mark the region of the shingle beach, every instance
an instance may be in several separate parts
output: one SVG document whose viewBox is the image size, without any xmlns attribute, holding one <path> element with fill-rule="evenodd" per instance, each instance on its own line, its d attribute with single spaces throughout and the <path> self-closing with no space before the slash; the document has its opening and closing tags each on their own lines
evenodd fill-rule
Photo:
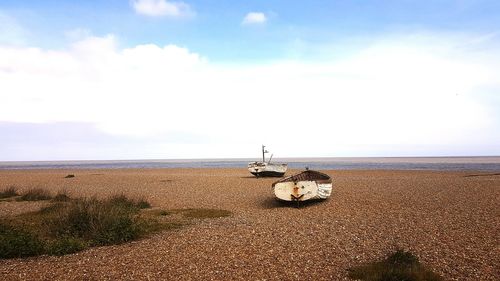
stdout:
<svg viewBox="0 0 500 281">
<path fill-rule="evenodd" d="M 21 259 L 0 260 L 0 279 L 5 280 L 303 280 L 348 280 L 347 269 L 353 266 L 379 259 L 395 248 L 410 250 L 419 257 L 420 261 L 448 280 L 500 280 L 500 175 L 484 172 L 404 171 L 322 171 L 333 177 L 333 194 L 328 200 L 304 204 L 299 208 L 276 201 L 271 190 L 272 178 L 255 178 L 245 169 L 118 169 L 96 170 L 0 170 L 0 190 L 13 185 L 21 191 L 40 187 L 55 193 L 64 189 L 73 197 L 88 196 L 104 197 L 121 193 L 134 197 L 144 197 L 157 209 L 212 208 L 230 210 L 233 216 L 223 218 L 203 220 L 173 231 L 166 231 L 126 244 L 94 248 L 62 257 L 44 256 Z M 36 210 L 46 203 L 14 202 L 0 202 L 0 217 Z M 69 174 L 74 174 L 75 178 L 64 178 Z"/>
</svg>

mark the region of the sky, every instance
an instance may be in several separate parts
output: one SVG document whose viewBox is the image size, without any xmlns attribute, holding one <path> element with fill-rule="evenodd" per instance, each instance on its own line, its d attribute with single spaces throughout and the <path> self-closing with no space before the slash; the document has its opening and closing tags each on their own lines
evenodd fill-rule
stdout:
<svg viewBox="0 0 500 281">
<path fill-rule="evenodd" d="M 320 157 L 499 156 L 500 150 L 500 2 L 487 0 L 385 1 L 256 1 L 196 0 L 19 1 L 0 0 L 0 161 L 132 159 L 229 158 L 260 157 L 260 144 L 265 144 L 275 157 Z"/>
</svg>

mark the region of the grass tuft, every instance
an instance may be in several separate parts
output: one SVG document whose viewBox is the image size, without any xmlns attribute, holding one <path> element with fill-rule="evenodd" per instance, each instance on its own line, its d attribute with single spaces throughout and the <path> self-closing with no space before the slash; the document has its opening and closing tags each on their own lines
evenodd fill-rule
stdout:
<svg viewBox="0 0 500 281">
<path fill-rule="evenodd" d="M 386 262 L 388 264 L 394 265 L 395 266 L 408 266 L 419 265 L 419 258 L 410 252 L 399 249 L 392 254 L 387 257 Z"/>
<path fill-rule="evenodd" d="M 146 209 L 151 208 L 151 204 L 147 201 L 145 199 L 141 199 L 136 202 L 136 206 L 140 209 Z"/>
<path fill-rule="evenodd" d="M 51 194 L 47 191 L 43 189 L 38 188 L 34 188 L 29 190 L 23 194 L 22 193 L 21 197 L 17 198 L 18 201 L 35 201 L 48 200 L 52 198 Z"/>
<path fill-rule="evenodd" d="M 0 199 L 8 198 L 18 196 L 18 194 L 16 190 L 16 187 L 12 186 L 11 186 L 1 191 L 0 192 Z"/>
<path fill-rule="evenodd" d="M 135 201 L 122 194 L 119 195 L 114 195 L 108 198 L 107 200 L 110 204 L 124 206 L 132 208 L 135 207 Z"/>
<path fill-rule="evenodd" d="M 52 233 L 57 236 L 69 236 L 87 240 L 93 245 L 103 245 L 118 244 L 138 238 L 141 234 L 141 230 L 138 223 L 134 220 L 134 216 L 139 210 L 128 201 L 126 197 L 122 198 L 115 197 L 108 200 L 101 201 L 96 199 L 81 199 L 73 201 L 63 210 L 58 218 L 50 223 Z"/>
<path fill-rule="evenodd" d="M 144 209 L 149 208 L 152 206 L 149 202 L 142 198 L 138 200 L 131 199 L 122 194 L 118 195 L 114 195 L 107 200 L 112 204 L 125 206 L 129 208 L 133 208 Z"/>
<path fill-rule="evenodd" d="M 71 200 L 71 199 L 65 190 L 61 191 L 59 191 L 52 199 L 52 201 L 57 202 L 66 202 Z"/>
<path fill-rule="evenodd" d="M 385 260 L 376 262 L 370 264 L 354 267 L 349 270 L 349 277 L 356 280 L 375 281 L 396 281 L 400 280 L 411 281 L 439 281 L 443 280 L 442 277 L 428 269 L 421 264 L 416 256 L 409 252 L 402 250 L 398 250 L 388 256 L 387 256 Z"/>
</svg>

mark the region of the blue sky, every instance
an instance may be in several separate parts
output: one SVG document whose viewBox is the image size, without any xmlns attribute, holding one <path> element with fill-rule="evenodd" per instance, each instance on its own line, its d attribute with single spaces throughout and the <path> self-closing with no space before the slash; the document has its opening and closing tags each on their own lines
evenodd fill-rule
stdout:
<svg viewBox="0 0 500 281">
<path fill-rule="evenodd" d="M 496 1 L 469 0 L 435 1 L 310 1 L 306 2 L 290 1 L 190 1 L 189 5 L 197 15 L 188 19 L 178 19 L 167 17 L 150 17 L 137 15 L 127 0 L 106 1 L 1 1 L 0 10 L 16 19 L 26 30 L 26 44 L 52 48 L 65 47 L 67 31 L 80 28 L 88 30 L 93 34 L 102 36 L 111 33 L 118 36 L 123 47 L 147 43 L 154 43 L 159 45 L 174 44 L 188 47 L 192 51 L 201 53 L 214 60 L 253 60 L 281 58 L 288 53 L 288 48 L 298 40 L 318 44 L 329 44 L 342 41 L 347 38 L 379 35 L 390 32 L 410 32 L 422 30 L 429 30 L 484 33 L 497 32 L 500 19 L 500 3 Z M 269 17 L 264 27 L 242 28 L 241 20 L 248 11 L 261 11 Z M 315 56 L 313 50 L 309 54 L 306 50 L 303 56 Z"/>
<path fill-rule="evenodd" d="M 417 1 L 188 1 L 147 0 L 77 1 L 4 1 L 0 1 L 0 99 L 0 133 L 7 137 L 0 139 L 0 160 L 30 160 L 251 157 L 262 142 L 274 147 L 278 156 L 391 156 L 500 155 L 500 70 L 500 1 L 460 0 Z M 328 128 L 322 137 L 292 139 L 281 132 L 307 125 L 316 130 Z M 61 135 L 61 131 L 86 133 Z"/>
</svg>

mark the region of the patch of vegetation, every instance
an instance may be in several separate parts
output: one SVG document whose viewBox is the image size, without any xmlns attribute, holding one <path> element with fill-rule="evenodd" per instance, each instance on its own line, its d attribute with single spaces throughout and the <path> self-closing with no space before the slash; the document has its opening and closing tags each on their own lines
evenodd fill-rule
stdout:
<svg viewBox="0 0 500 281">
<path fill-rule="evenodd" d="M 356 280 L 375 281 L 438 281 L 443 280 L 442 277 L 428 269 L 419 262 L 418 257 L 409 252 L 402 250 L 397 250 L 397 251 L 389 255 L 382 261 L 374 262 L 370 264 L 359 266 L 349 269 L 349 277 Z"/>
<path fill-rule="evenodd" d="M 145 210 L 141 210 L 141 211 L 138 217 L 142 220 L 142 228 L 146 230 L 146 232 L 154 232 L 166 230 L 170 230 L 177 229 L 188 224 L 189 220 L 178 216 L 174 217 L 168 215 L 175 213 L 169 211 L 158 209 L 149 209 Z"/>
<path fill-rule="evenodd" d="M 198 209 L 188 209 L 182 210 L 182 214 L 186 217 L 191 218 L 201 219 L 208 218 L 215 218 L 226 217 L 231 215 L 231 212 L 226 210 L 216 209 L 208 209 L 200 208 Z"/>
<path fill-rule="evenodd" d="M 16 187 L 12 186 L 11 186 L 1 191 L 0 192 L 0 199 L 8 198 L 18 196 L 18 194 L 16 190 Z"/>
<path fill-rule="evenodd" d="M 144 209 L 149 208 L 151 207 L 150 203 L 143 199 L 142 198 L 138 200 L 131 199 L 122 194 L 120 195 L 115 195 L 109 198 L 108 201 L 113 204 L 117 205 L 121 205 L 128 208 L 133 208 Z"/>
<path fill-rule="evenodd" d="M 66 202 L 71 200 L 71 199 L 67 193 L 67 192 L 63 190 L 63 191 L 58 192 L 52 199 L 52 201 L 57 202 Z"/>
<path fill-rule="evenodd" d="M 22 229 L 18 229 L 4 223 L 0 223 L 0 259 L 11 258 L 24 257 L 38 255 L 44 252 L 44 245 L 42 241 L 35 235 L 27 231 Z"/>
<path fill-rule="evenodd" d="M 35 189 L 31 189 L 24 193 L 16 200 L 21 201 L 35 201 L 48 200 L 52 198 L 51 194 L 47 191 L 43 189 L 39 188 L 33 188 Z"/>
<path fill-rule="evenodd" d="M 144 235 L 163 228 L 157 226 L 158 222 L 152 218 L 148 219 L 139 215 L 140 209 L 137 202 L 124 196 L 116 196 L 103 200 L 99 200 L 95 198 L 87 199 L 72 199 L 65 193 L 61 193 L 54 198 L 57 202 L 43 208 L 36 212 L 22 214 L 9 219 L 3 219 L 0 231 L 0 258 L 5 258 L 31 256 L 42 254 L 61 255 L 77 252 L 92 246 L 119 244 L 138 238 Z"/>
<path fill-rule="evenodd" d="M 87 198 L 71 199 L 66 192 L 62 191 L 52 198 L 52 203 L 36 212 L 26 213 L 8 218 L 3 218 L 0 222 L 0 259 L 7 258 L 33 256 L 42 254 L 57 255 L 63 255 L 77 252 L 93 246 L 99 246 L 124 243 L 159 231 L 176 229 L 188 224 L 191 219 L 212 218 L 227 216 L 232 213 L 223 210 L 207 209 L 191 209 L 179 210 L 143 209 L 151 207 L 150 203 L 143 199 L 137 200 L 131 199 L 123 195 L 116 195 L 107 199 Z M 48 192 L 38 189 L 29 191 L 23 195 L 25 200 L 31 200 L 43 198 L 50 198 Z M 176 216 L 169 216 L 172 214 L 179 214 Z"/>
<path fill-rule="evenodd" d="M 140 210 L 125 197 L 114 197 L 107 200 L 87 199 L 80 199 L 72 201 L 66 207 L 61 210 L 55 210 L 60 213 L 57 218 L 53 219 L 48 222 L 49 227 L 52 234 L 57 237 L 73 237 L 86 240 L 91 245 L 104 245 L 117 244 L 129 241 L 138 238 L 142 232 L 141 231 L 140 224 L 135 221 L 134 216 Z"/>
<path fill-rule="evenodd" d="M 72 237 L 63 237 L 48 243 L 46 252 L 51 255 L 60 256 L 77 252 L 84 250 L 88 247 L 88 243 L 84 240 Z"/>
<path fill-rule="evenodd" d="M 146 209 L 151 208 L 151 204 L 147 201 L 143 199 L 141 199 L 136 202 L 136 206 L 141 209 Z"/>
<path fill-rule="evenodd" d="M 66 178 L 73 178 L 76 176 L 73 174 L 68 174 L 68 175 L 64 177 Z"/>
</svg>

